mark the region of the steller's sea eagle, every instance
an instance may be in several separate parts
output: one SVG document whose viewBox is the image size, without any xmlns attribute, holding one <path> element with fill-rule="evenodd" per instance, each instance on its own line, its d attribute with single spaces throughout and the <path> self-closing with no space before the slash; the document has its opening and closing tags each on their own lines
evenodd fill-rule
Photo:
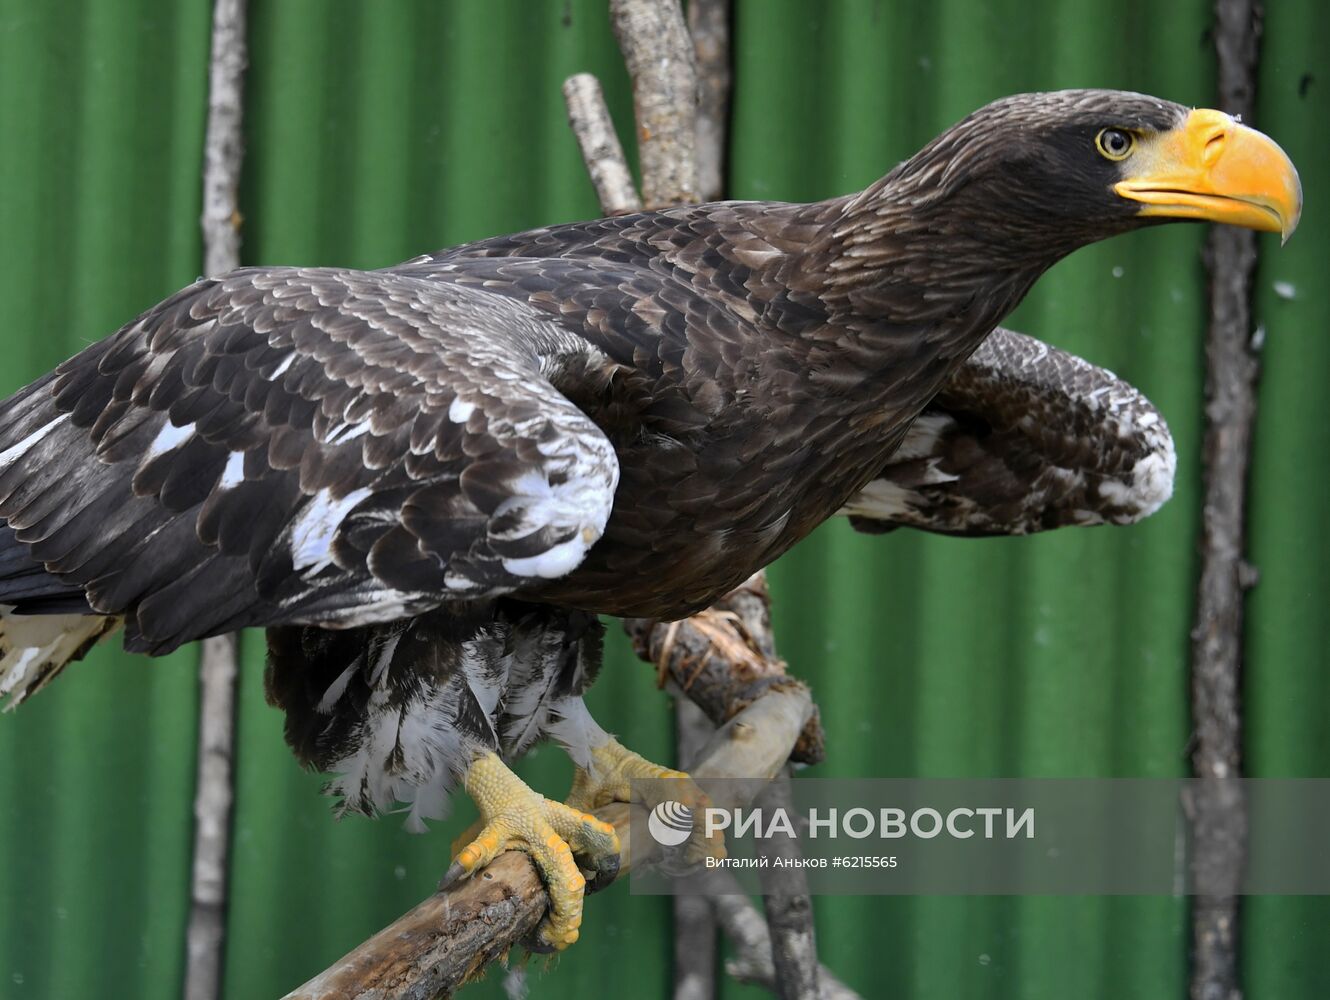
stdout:
<svg viewBox="0 0 1330 1000">
<path fill-rule="evenodd" d="M 1295 168 L 1273 141 L 1227 116 L 1132 93 L 1085 90 L 1015 96 L 977 110 L 863 192 L 812 204 L 725 202 L 557 226 L 452 248 L 381 270 L 256 266 L 195 282 L 0 404 L 0 599 L 4 611 L 0 690 L 19 702 L 112 629 L 123 627 L 125 648 L 159 655 L 202 637 L 255 626 L 269 630 L 268 696 L 287 712 L 286 736 L 302 762 L 329 773 L 344 810 L 371 813 L 404 803 L 413 827 L 440 815 L 458 782 L 477 800 L 485 828 L 455 859 L 452 875 L 473 873 L 508 846 L 531 852 L 551 892 L 538 944 L 559 949 L 577 939 L 585 880 L 573 855 L 601 877 L 618 865 L 614 832 L 584 811 L 627 793 L 629 778 L 667 773 L 622 747 L 591 719 L 580 697 L 599 667 L 600 615 L 676 619 L 703 609 L 838 512 L 873 523 L 978 534 L 1140 518 L 1172 489 L 1172 444 L 1157 411 L 1106 372 L 996 327 L 1049 265 L 1086 243 L 1161 221 L 1210 220 L 1290 235 L 1302 199 Z M 567 805 L 527 788 L 503 763 L 546 736 L 565 746 L 580 769 Z"/>
</svg>

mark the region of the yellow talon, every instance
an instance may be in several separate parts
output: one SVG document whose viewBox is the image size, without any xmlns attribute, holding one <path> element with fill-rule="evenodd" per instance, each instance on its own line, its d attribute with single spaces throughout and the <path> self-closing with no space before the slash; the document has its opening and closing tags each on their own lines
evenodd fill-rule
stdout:
<svg viewBox="0 0 1330 1000">
<path fill-rule="evenodd" d="M 612 879 L 618 868 L 619 841 L 612 827 L 582 812 L 542 797 L 519 779 L 493 752 L 478 756 L 466 773 L 464 785 L 481 812 L 480 832 L 456 852 L 454 862 L 440 883 L 442 888 L 473 874 L 506 850 L 519 850 L 531 856 L 546 885 L 552 905 L 536 932 L 538 946 L 559 951 L 578 939 L 586 881 L 574 858 L 574 852 L 590 858 L 599 878 Z"/>
</svg>

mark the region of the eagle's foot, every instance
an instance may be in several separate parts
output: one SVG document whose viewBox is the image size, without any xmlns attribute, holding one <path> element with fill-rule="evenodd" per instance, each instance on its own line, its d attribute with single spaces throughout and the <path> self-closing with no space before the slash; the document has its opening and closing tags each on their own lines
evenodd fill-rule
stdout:
<svg viewBox="0 0 1330 1000">
<path fill-rule="evenodd" d="M 699 817 L 710 804 L 710 799 L 687 773 L 655 764 L 611 738 L 591 751 L 591 767 L 576 767 L 573 783 L 566 804 L 574 809 L 590 812 L 613 802 L 637 802 L 649 811 L 665 801 L 677 802 L 688 808 L 693 816 Z M 695 832 L 685 848 L 685 860 L 689 863 L 701 862 L 707 856 L 719 859 L 726 856 L 723 837 L 718 832 L 708 839 Z M 632 782 L 636 779 L 646 779 L 652 782 L 644 796 L 640 791 L 635 795 Z M 701 831 L 701 825 L 695 823 L 695 831 Z"/>
<path fill-rule="evenodd" d="M 550 908 L 535 932 L 535 950 L 562 950 L 577 940 L 582 916 L 585 879 L 574 858 L 574 853 L 591 859 L 599 879 L 611 880 L 618 866 L 619 840 L 611 826 L 582 811 L 542 797 L 518 778 L 492 751 L 477 758 L 466 773 L 465 787 L 481 811 L 481 827 L 477 836 L 455 853 L 454 861 L 440 883 L 442 889 L 481 870 L 505 850 L 518 850 L 530 855 L 545 882 L 550 899 Z"/>
</svg>

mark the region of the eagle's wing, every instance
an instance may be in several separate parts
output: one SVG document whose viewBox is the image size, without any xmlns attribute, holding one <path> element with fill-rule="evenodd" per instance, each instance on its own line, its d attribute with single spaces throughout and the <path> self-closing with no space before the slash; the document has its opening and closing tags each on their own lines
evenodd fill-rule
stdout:
<svg viewBox="0 0 1330 1000">
<path fill-rule="evenodd" d="M 1106 370 L 1022 334 L 998 328 L 948 382 L 912 426 L 904 442 L 878 476 L 841 510 L 858 530 L 880 532 L 903 526 L 956 535 L 1017 535 L 1064 526 L 1135 522 L 1157 510 L 1171 495 L 1176 458 L 1171 435 L 1160 413 L 1138 390 Z"/>
<path fill-rule="evenodd" d="M 125 615 L 129 646 L 161 653 L 194 638 L 242 626 L 300 622 L 343 626 L 404 616 L 448 600 L 492 595 L 571 571 L 605 527 L 618 477 L 618 458 L 603 432 L 550 382 L 550 372 L 594 370 L 602 361 L 591 346 L 527 304 L 478 289 L 384 272 L 271 267 L 198 281 L 0 406 L 0 515 L 13 531 L 0 531 L 0 545 L 22 543 L 33 563 L 0 581 L 0 604 L 32 612 L 59 610 L 84 598 L 97 613 Z"/>
</svg>

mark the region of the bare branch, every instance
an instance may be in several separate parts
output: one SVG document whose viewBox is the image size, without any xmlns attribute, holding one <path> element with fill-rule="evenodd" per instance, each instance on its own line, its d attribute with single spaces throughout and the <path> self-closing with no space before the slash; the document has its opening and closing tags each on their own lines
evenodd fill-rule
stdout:
<svg viewBox="0 0 1330 1000">
<path fill-rule="evenodd" d="M 697 63 L 698 93 L 696 154 L 697 158 L 698 190 L 703 201 L 717 200 L 724 195 L 724 172 L 731 83 L 729 0 L 690 0 L 687 17 Z"/>
<path fill-rule="evenodd" d="M 698 895 L 680 894 L 672 899 L 675 932 L 673 969 L 674 977 L 673 1000 L 713 1000 L 716 994 L 717 926 L 715 915 L 707 899 Z M 678 697 L 676 692 L 676 758 L 681 768 L 691 768 L 703 749 L 711 740 L 715 728 L 698 707 L 685 697 Z"/>
<path fill-rule="evenodd" d="M 529 856 L 511 851 L 499 856 L 478 876 L 452 888 L 448 893 L 437 892 L 304 985 L 287 995 L 287 1000 L 370 1000 L 421 1000 L 450 994 L 533 931 L 548 905 L 548 896 Z"/>
<path fill-rule="evenodd" d="M 247 60 L 245 40 L 246 20 L 246 0 L 216 0 L 212 31 L 208 114 L 205 145 L 202 226 L 204 242 L 204 274 L 212 276 L 232 270 L 239 265 L 240 229 L 241 218 L 238 207 L 238 189 L 243 152 L 242 103 L 243 76 Z"/>
<path fill-rule="evenodd" d="M 698 202 L 696 139 L 697 80 L 692 44 L 677 0 L 610 0 L 611 21 L 632 81 L 644 204 L 648 210 Z"/>
<path fill-rule="evenodd" d="M 215 1000 L 220 994 L 225 938 L 231 816 L 234 799 L 235 693 L 238 672 L 237 637 L 223 636 L 204 640 L 201 654 L 195 816 L 190 912 L 186 936 L 186 969 L 184 995 L 187 1000 Z M 246 54 L 246 0 L 216 0 L 212 27 L 208 114 L 204 157 L 202 229 L 205 274 L 225 273 L 239 266 L 239 231 L 238 188 L 243 149 L 242 122 L 242 93 Z"/>
<path fill-rule="evenodd" d="M 642 203 L 637 193 L 598 80 L 591 73 L 580 73 L 568 78 L 562 88 L 571 127 L 577 140 L 603 212 L 609 217 L 642 211 Z"/>
<path fill-rule="evenodd" d="M 624 623 L 640 656 L 656 664 L 658 671 L 716 722 L 725 722 L 768 691 L 793 683 L 775 649 L 770 619 L 770 598 L 763 573 L 758 573 L 706 611 L 680 622 L 664 623 L 636 620 Z M 771 928 L 767 935 L 767 959 L 780 972 L 771 982 L 778 984 L 778 995 L 789 1000 L 817 1000 L 818 972 L 812 904 L 800 868 L 765 869 L 780 879 L 763 877 L 763 891 Z M 820 760 L 824 752 L 822 733 L 815 706 L 792 754 L 793 759 Z M 798 854 L 797 843 L 766 847 Z M 779 796 L 783 793 L 773 785 L 764 791 L 763 796 Z M 781 786 L 788 797 L 787 780 Z"/>
<path fill-rule="evenodd" d="M 803 868 L 797 865 L 775 867 L 776 858 L 796 861 L 802 856 L 797 838 L 771 838 L 758 841 L 760 853 L 772 859 L 772 866 L 759 871 L 771 942 L 771 955 L 775 971 L 776 993 L 783 1000 L 820 1000 L 819 973 L 812 903 Z M 784 773 L 767 787 L 759 798 L 758 804 L 768 815 L 782 809 L 787 815 L 793 812 L 790 796 L 789 766 Z"/>
<path fill-rule="evenodd" d="M 1211 320 L 1207 341 L 1206 418 L 1200 578 L 1192 649 L 1192 708 L 1195 731 L 1194 772 L 1201 779 L 1238 777 L 1241 771 L 1242 720 L 1240 699 L 1245 593 L 1256 575 L 1244 560 L 1247 484 L 1260 361 L 1252 344 L 1251 290 L 1257 255 L 1255 234 L 1247 230 L 1215 225 L 1210 232 L 1206 255 L 1210 278 Z M 1191 816 L 1195 846 L 1193 866 L 1198 885 L 1223 885 L 1226 874 L 1235 880 L 1245 861 L 1247 834 L 1245 804 L 1229 782 L 1201 782 Z M 1194 964 L 1190 989 L 1192 1000 L 1238 1000 L 1241 996 L 1237 967 L 1239 903 L 1235 893 L 1201 894 L 1193 901 Z M 1217 0 L 1215 30 L 1220 108 L 1250 120 L 1255 109 L 1255 84 L 1262 10 L 1253 0 Z"/>
<path fill-rule="evenodd" d="M 191 906 L 187 931 L 186 1000 L 211 1000 L 219 996 L 224 951 L 231 815 L 234 799 L 233 759 L 235 736 L 235 689 L 238 670 L 236 635 L 212 637 L 203 642 L 200 664 L 199 730 L 197 756 L 197 783 L 194 807 L 195 827 L 191 887 Z"/>
<path fill-rule="evenodd" d="M 770 598 L 764 575 L 760 572 L 709 609 L 680 622 L 662 623 L 639 619 L 624 622 L 640 657 L 656 664 L 661 677 L 670 679 L 717 724 L 723 724 L 770 687 L 796 683 L 786 673 L 786 664 L 776 655 L 770 622 Z M 790 758 L 797 763 L 816 763 L 825 757 L 824 737 L 816 709 Z"/>
<path fill-rule="evenodd" d="M 724 890 L 710 897 L 711 904 L 736 954 L 726 964 L 726 971 L 737 980 L 762 987 L 774 993 L 777 989 L 777 975 L 772 957 L 771 940 L 767 922 L 740 889 L 730 873 L 718 873 L 716 878 L 731 883 Z M 845 985 L 827 968 L 819 966 L 820 1000 L 859 1000 L 858 994 Z"/>
</svg>

